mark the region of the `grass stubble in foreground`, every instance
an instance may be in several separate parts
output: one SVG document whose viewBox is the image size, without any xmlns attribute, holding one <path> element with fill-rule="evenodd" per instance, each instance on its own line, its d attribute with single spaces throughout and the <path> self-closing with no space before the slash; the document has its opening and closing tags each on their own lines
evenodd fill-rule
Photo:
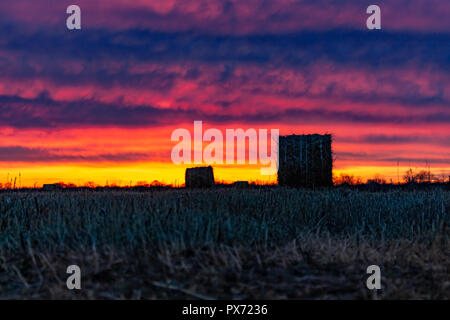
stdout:
<svg viewBox="0 0 450 320">
<path fill-rule="evenodd" d="M 266 188 L 242 190 L 220 189 L 206 190 L 177 190 L 142 192 L 102 192 L 0 193 L 0 298 L 9 299 L 225 299 L 450 299 L 450 271 L 449 230 L 450 192 L 437 189 L 433 191 L 399 191 L 372 193 L 344 189 L 316 191 L 276 188 Z M 82 289 L 71 291 L 66 288 L 66 267 L 73 264 L 80 265 L 82 272 Z M 373 264 L 381 266 L 382 290 L 371 291 L 366 288 L 366 268 Z"/>
</svg>

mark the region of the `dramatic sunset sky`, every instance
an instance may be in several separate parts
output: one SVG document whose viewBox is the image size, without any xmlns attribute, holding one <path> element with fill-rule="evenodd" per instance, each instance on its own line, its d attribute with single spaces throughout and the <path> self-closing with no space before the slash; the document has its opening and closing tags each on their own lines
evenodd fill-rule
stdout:
<svg viewBox="0 0 450 320">
<path fill-rule="evenodd" d="M 205 128 L 279 128 L 281 134 L 330 133 L 334 135 L 335 173 L 347 172 L 367 179 L 378 173 L 397 182 L 397 160 L 402 174 L 408 167 L 423 169 L 428 161 L 433 172 L 441 176 L 450 174 L 450 0 L 397 0 L 385 1 L 339 0 L 72 0 L 0 0 L 0 184 L 20 173 L 22 186 L 63 181 L 81 185 L 89 181 L 102 185 L 109 183 L 122 184 L 157 180 L 167 183 L 184 184 L 184 167 L 172 165 L 170 153 L 175 143 L 170 140 L 172 131 L 178 128 L 193 130 L 193 120 L 202 120 Z M 259 166 L 221 166 L 215 168 L 216 180 L 274 180 L 259 174 Z M 66 27 L 66 8 L 71 4 L 80 5 L 82 12 L 82 31 L 69 31 Z M 366 27 L 366 8 L 372 4 L 380 5 L 382 15 L 382 30 L 369 31 Z"/>
</svg>

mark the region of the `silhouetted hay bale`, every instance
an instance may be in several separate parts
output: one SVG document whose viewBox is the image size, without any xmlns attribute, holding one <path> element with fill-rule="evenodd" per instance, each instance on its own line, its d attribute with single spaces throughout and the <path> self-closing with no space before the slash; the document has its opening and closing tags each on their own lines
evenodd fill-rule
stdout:
<svg viewBox="0 0 450 320">
<path fill-rule="evenodd" d="M 214 179 L 213 168 L 210 166 L 206 167 L 202 167 L 190 168 L 186 169 L 185 178 L 185 184 L 187 188 L 208 188 L 214 186 Z"/>
<path fill-rule="evenodd" d="M 54 191 L 61 190 L 63 189 L 60 184 L 44 184 L 42 190 L 45 191 Z"/>
<path fill-rule="evenodd" d="M 232 184 L 232 186 L 235 188 L 244 189 L 249 187 L 249 182 L 247 181 L 237 181 Z"/>
<path fill-rule="evenodd" d="M 303 187 L 325 187 L 332 186 L 332 161 L 333 163 L 331 143 L 332 145 L 332 136 L 328 134 L 324 135 L 314 134 L 312 135 L 300 135 L 280 136 L 279 141 L 279 156 L 278 183 L 280 186 Z"/>
</svg>

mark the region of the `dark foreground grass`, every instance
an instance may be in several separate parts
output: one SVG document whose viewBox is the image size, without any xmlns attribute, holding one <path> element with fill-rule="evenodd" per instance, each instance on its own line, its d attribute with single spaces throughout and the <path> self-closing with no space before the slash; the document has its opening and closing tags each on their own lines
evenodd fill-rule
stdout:
<svg viewBox="0 0 450 320">
<path fill-rule="evenodd" d="M 346 190 L 311 191 L 277 188 L 243 190 L 217 189 L 202 191 L 175 190 L 156 192 L 0 193 L 0 298 L 228 298 L 256 299 L 313 298 L 392 298 L 446 299 L 450 297 L 449 269 L 450 261 L 448 224 L 450 208 L 450 193 L 437 189 L 431 192 L 394 192 L 370 193 Z M 82 290 L 75 292 L 65 289 L 66 267 L 73 263 L 82 268 Z M 366 288 L 366 267 L 373 264 L 381 265 L 383 289 L 374 293 Z"/>
</svg>

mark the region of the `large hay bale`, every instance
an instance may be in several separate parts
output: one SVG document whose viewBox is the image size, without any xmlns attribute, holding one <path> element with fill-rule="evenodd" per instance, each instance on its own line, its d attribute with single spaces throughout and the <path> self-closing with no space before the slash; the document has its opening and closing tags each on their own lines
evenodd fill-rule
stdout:
<svg viewBox="0 0 450 320">
<path fill-rule="evenodd" d="M 333 162 L 331 145 L 332 143 L 332 137 L 328 134 L 324 135 L 314 134 L 312 135 L 300 135 L 280 136 L 279 141 L 279 157 L 278 182 L 279 186 L 304 187 L 325 187 L 332 186 L 332 162 Z"/>
<path fill-rule="evenodd" d="M 214 186 L 214 179 L 213 168 L 210 166 L 206 167 L 200 167 L 190 168 L 186 169 L 185 178 L 185 184 L 187 188 L 208 188 Z"/>
</svg>

